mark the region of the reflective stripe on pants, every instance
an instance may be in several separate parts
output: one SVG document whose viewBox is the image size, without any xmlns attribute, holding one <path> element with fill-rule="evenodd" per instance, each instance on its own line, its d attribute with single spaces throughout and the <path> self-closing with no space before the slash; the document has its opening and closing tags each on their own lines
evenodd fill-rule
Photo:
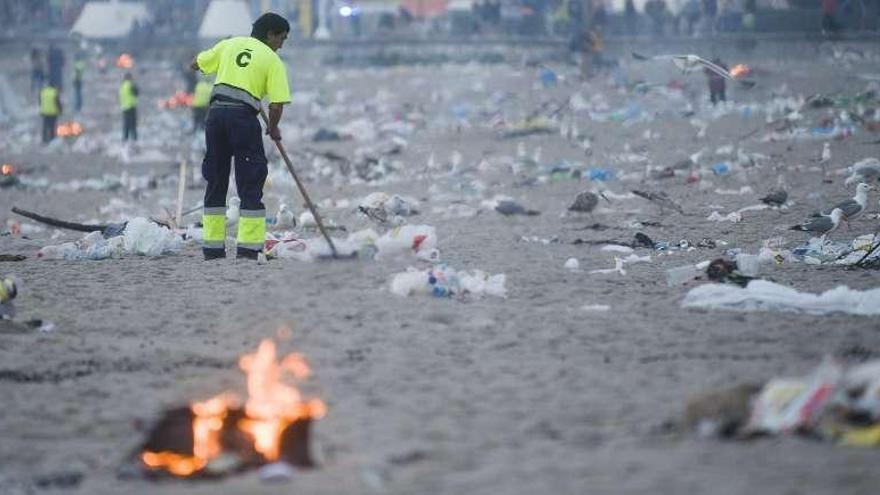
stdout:
<svg viewBox="0 0 880 495">
<path fill-rule="evenodd" d="M 204 209 L 202 222 L 203 226 L 203 247 L 207 249 L 221 249 L 225 248 L 225 230 L 226 224 L 225 207 L 213 207 Z"/>
<path fill-rule="evenodd" d="M 265 210 L 241 210 L 240 217 L 238 223 L 237 244 L 239 248 L 255 250 L 262 250 L 265 242 Z"/>
</svg>

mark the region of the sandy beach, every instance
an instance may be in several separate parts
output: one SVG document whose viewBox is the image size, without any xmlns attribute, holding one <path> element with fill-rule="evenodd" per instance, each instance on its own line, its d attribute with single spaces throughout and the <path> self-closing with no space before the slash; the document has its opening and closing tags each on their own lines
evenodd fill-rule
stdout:
<svg viewBox="0 0 880 495">
<path fill-rule="evenodd" d="M 40 247 L 80 238 L 83 234 L 44 227 L 10 213 L 12 205 L 77 222 L 112 222 L 174 210 L 180 152 L 199 167 L 199 136 L 190 136 L 188 109 L 160 109 L 154 101 L 171 95 L 173 72 L 158 60 L 138 60 L 138 69 L 163 76 L 143 79 L 140 153 L 157 149 L 162 159 L 126 162 L 113 154 L 120 130 L 113 99 L 120 72 L 94 73 L 95 99 L 78 118 L 86 128 L 81 140 L 107 140 L 90 153 L 23 142 L 9 126 L 1 160 L 50 186 L 0 189 L 0 221 L 21 221 L 22 234 L 0 237 L 0 253 L 27 255 L 26 261 L 0 263 L 0 275 L 13 274 L 21 280 L 17 320 L 51 320 L 53 331 L 0 332 L 0 494 L 38 494 L 62 474 L 81 477 L 67 493 L 106 494 L 328 493 L 453 494 L 713 493 L 876 494 L 878 452 L 790 436 L 735 442 L 701 437 L 679 424 L 687 396 L 716 387 L 809 373 L 824 356 L 862 349 L 876 356 L 880 348 L 877 317 L 693 310 L 679 305 L 685 293 L 705 280 L 668 288 L 666 269 L 720 257 L 729 248 L 756 253 L 767 239 L 782 237 L 790 249 L 811 237 L 788 229 L 825 204 L 853 196 L 841 169 L 878 154 L 877 134 L 864 130 L 847 138 L 766 140 L 765 109 L 776 97 L 860 93 L 871 84 L 858 75 L 880 73 L 877 49 L 848 65 L 827 57 L 781 60 L 758 51 L 727 63 L 748 63 L 758 84 L 752 91 L 729 86 L 730 109 L 724 116 L 707 106 L 703 74 L 683 75 L 668 63 L 619 60 L 629 88 L 618 88 L 611 74 L 581 82 L 573 65 L 549 64 L 559 79 L 555 87 L 543 88 L 537 67 L 514 63 L 363 68 L 290 64 L 294 99 L 283 120 L 284 140 L 324 216 L 351 232 L 376 225 L 355 210 L 359 199 L 376 191 L 418 199 L 420 213 L 405 222 L 436 226 L 440 258 L 454 268 L 506 274 L 507 297 L 440 298 L 392 294 L 390 278 L 408 267 L 429 266 L 414 256 L 311 262 L 277 258 L 264 265 L 230 259 L 206 264 L 196 244 L 164 257 L 127 256 L 97 261 L 38 260 Z M 316 469 L 298 471 L 286 485 L 266 485 L 255 470 L 216 481 L 151 481 L 119 478 L 120 467 L 144 440 L 145 429 L 165 410 L 229 390 L 245 391 L 237 358 L 277 334 L 280 350 L 301 352 L 313 368 L 307 391 L 327 403 L 328 414 L 314 425 Z M 308 148 L 353 157 L 357 148 L 387 141 L 386 122 L 407 123 L 405 149 L 387 160 L 398 171 L 377 181 L 355 180 L 307 154 Z M 878 287 L 877 271 L 788 262 L 763 266 L 762 277 L 814 294 L 841 285 L 861 290 Z M 499 133 L 545 103 L 547 110 L 578 93 L 590 110 L 562 112 L 591 141 L 591 152 L 557 132 L 501 140 Z M 592 240 L 631 241 L 638 231 L 659 242 L 715 240 L 715 247 L 661 251 L 639 247 L 634 252 L 651 260 L 625 265 L 626 274 L 589 272 L 614 267 L 614 255 Z M 53 190 L 50 185 L 120 173 L 157 178 L 156 188 Z M 265 201 L 271 215 L 282 201 L 302 213 L 302 202 L 274 150 Z M 725 214 L 753 204 L 784 176 L 791 206 L 744 212 L 739 223 L 708 221 L 711 212 Z M 359 118 L 378 134 L 372 140 L 312 143 L 317 128 L 339 128 Z M 664 179 L 645 178 L 645 167 L 667 167 L 703 149 L 700 180 L 688 183 L 686 172 Z M 737 158 L 717 153 L 725 144 L 759 156 L 754 166 L 720 175 L 705 174 L 708 166 Z M 584 169 L 611 169 L 618 178 L 604 182 L 550 176 L 545 170 L 564 161 Z M 614 193 L 590 215 L 561 216 L 578 192 L 597 188 Z M 833 235 L 841 240 L 876 231 L 879 194 L 871 192 L 867 213 Z M 505 194 L 541 215 L 506 217 L 480 204 Z M 662 189 L 686 212 L 666 212 L 628 192 Z M 602 101 L 608 113 L 638 102 L 641 117 L 599 122 Z M 828 140 L 834 157 L 824 172 L 815 160 Z M 199 184 L 186 190 L 186 207 L 201 204 Z M 36 138 L 35 113 L 16 129 Z M 838 109 L 803 110 L 808 123 Z M 538 164 L 518 168 L 518 147 Z M 642 93 L 632 88 L 638 80 L 657 85 Z M 580 262 L 577 272 L 562 266 L 572 256 Z M 706 124 L 705 137 L 698 137 L 694 118 Z M 681 115 L 688 100 L 697 105 L 690 116 Z M 11 78 L 24 91 L 24 79 Z"/>
</svg>

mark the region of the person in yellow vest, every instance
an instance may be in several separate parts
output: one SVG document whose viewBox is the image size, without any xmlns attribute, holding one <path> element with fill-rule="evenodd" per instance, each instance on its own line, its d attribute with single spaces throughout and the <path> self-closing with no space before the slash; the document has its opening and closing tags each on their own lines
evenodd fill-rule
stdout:
<svg viewBox="0 0 880 495">
<path fill-rule="evenodd" d="M 213 88 L 213 84 L 203 78 L 196 83 L 193 93 L 192 105 L 193 119 L 193 132 L 197 132 L 205 128 L 205 121 L 207 114 Z"/>
<path fill-rule="evenodd" d="M 62 107 L 59 90 L 50 82 L 44 84 L 40 92 L 40 114 L 42 117 L 42 143 L 48 143 L 54 139 L 56 135 L 56 128 L 58 117 L 62 112 Z"/>
<path fill-rule="evenodd" d="M 237 258 L 258 259 L 265 242 L 265 207 L 262 201 L 263 188 L 267 174 L 267 160 L 263 146 L 261 126 L 257 116 L 261 108 L 261 98 L 269 96 L 269 115 L 266 133 L 276 142 L 282 138 L 278 126 L 285 105 L 291 101 L 285 65 L 277 54 L 287 37 L 290 29 L 288 21 L 275 13 L 265 13 L 254 22 L 250 38 L 245 36 L 229 38 L 198 54 L 191 67 L 205 74 L 216 74 L 205 126 L 207 148 L 202 167 L 203 176 L 207 182 L 204 200 L 203 225 L 203 253 L 206 261 L 225 257 L 226 200 L 232 159 L 235 159 L 236 188 L 241 202 L 237 236 Z"/>
<path fill-rule="evenodd" d="M 131 73 L 126 73 L 123 81 L 119 89 L 119 103 L 123 118 L 123 141 L 130 139 L 137 142 L 137 108 L 139 91 L 137 86 L 134 82 Z"/>
</svg>

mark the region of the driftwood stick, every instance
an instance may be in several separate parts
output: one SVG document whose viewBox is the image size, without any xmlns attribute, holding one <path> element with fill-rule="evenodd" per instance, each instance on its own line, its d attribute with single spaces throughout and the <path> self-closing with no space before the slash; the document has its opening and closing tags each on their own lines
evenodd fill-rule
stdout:
<svg viewBox="0 0 880 495">
<path fill-rule="evenodd" d="M 41 215 L 37 213 L 21 209 L 17 207 L 13 207 L 12 212 L 25 217 L 50 226 L 70 230 L 82 232 L 90 232 L 99 231 L 104 232 L 110 225 L 97 225 L 83 224 L 61 220 Z"/>
</svg>

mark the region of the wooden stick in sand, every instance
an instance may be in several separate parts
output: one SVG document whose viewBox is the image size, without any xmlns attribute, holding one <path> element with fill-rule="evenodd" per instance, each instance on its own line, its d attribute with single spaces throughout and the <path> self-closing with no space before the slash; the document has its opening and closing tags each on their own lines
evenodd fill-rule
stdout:
<svg viewBox="0 0 880 495">
<path fill-rule="evenodd" d="M 182 227 L 183 208 L 183 204 L 187 175 L 187 162 L 185 158 L 180 161 L 179 178 L 175 222 L 178 227 Z"/>
</svg>

